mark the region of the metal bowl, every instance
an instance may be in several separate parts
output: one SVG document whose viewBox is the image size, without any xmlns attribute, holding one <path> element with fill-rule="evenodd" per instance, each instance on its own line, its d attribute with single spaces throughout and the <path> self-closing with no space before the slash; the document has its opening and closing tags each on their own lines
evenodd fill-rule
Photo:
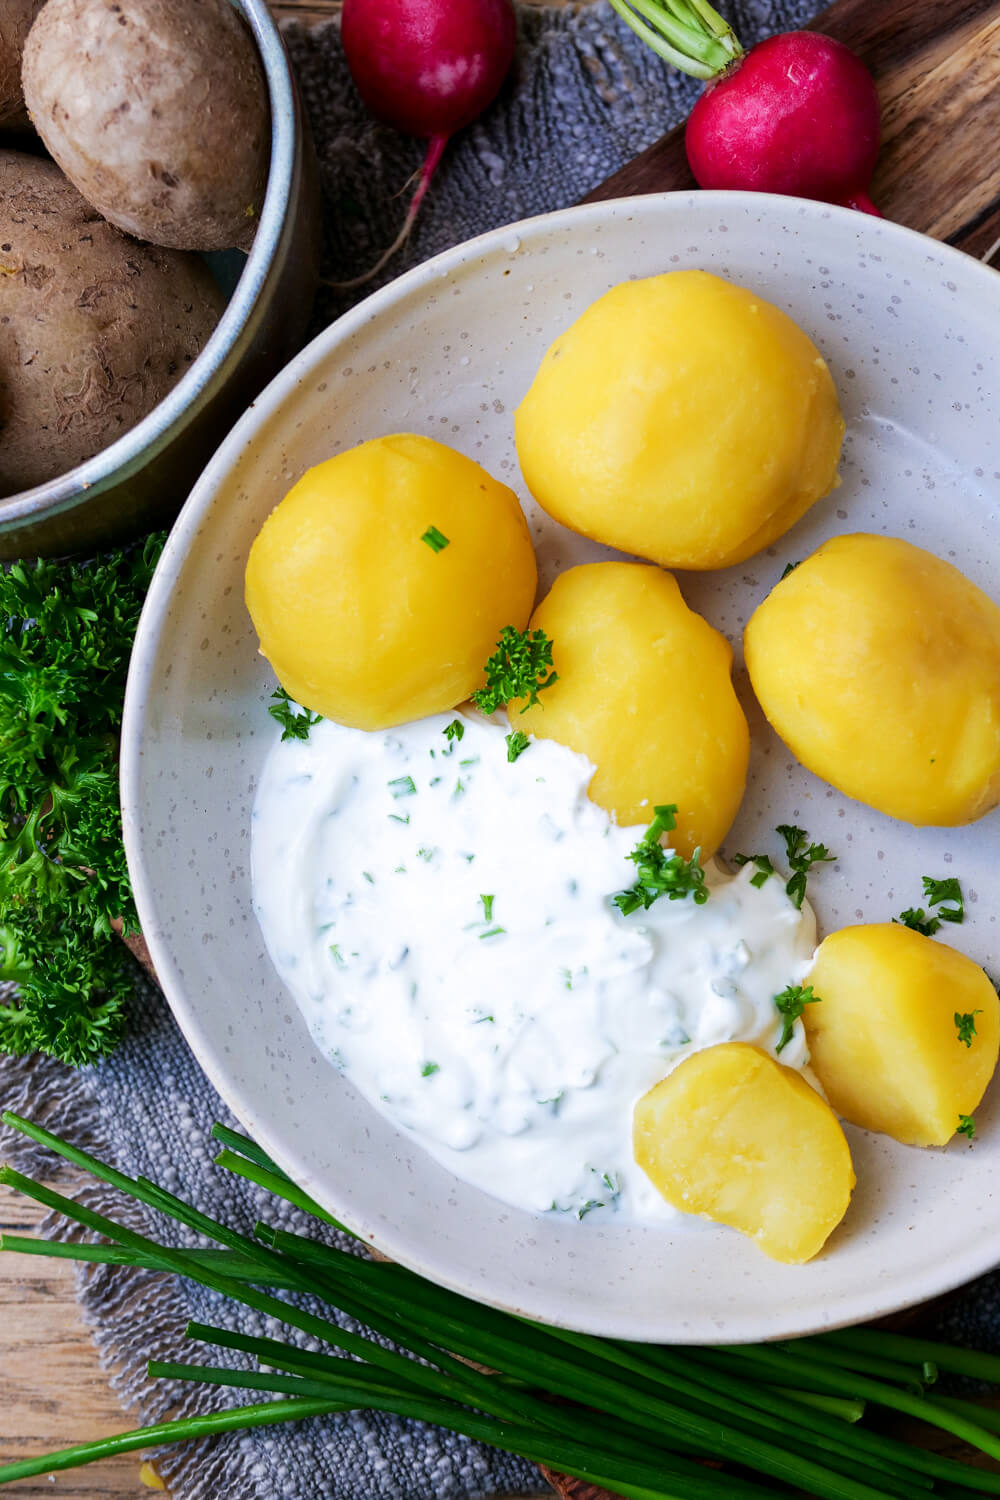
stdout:
<svg viewBox="0 0 1000 1500">
<path fill-rule="evenodd" d="M 281 38 L 263 0 L 237 0 L 259 47 L 268 87 L 271 116 L 271 158 L 265 199 L 256 235 L 221 319 L 191 368 L 150 413 L 109 447 L 54 480 L 0 500 L 0 558 L 63 554 L 99 548 L 145 533 L 173 519 L 206 462 L 246 406 L 300 347 L 305 333 L 318 274 L 321 217 L 316 159 Z"/>
</svg>

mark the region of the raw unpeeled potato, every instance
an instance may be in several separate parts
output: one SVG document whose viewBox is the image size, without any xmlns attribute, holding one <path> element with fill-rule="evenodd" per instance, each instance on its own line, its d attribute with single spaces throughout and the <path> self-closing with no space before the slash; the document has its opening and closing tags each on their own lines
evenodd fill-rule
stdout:
<svg viewBox="0 0 1000 1500">
<path fill-rule="evenodd" d="M 785 313 L 750 291 L 702 271 L 690 270 L 622 283 L 598 299 L 552 344 L 516 414 L 517 451 L 525 479 L 536 500 L 557 520 L 586 536 L 669 567 L 710 570 L 738 563 L 774 542 L 835 484 L 844 426 L 830 372 L 814 343 Z"/>
<path fill-rule="evenodd" d="M 47 481 L 95 455 L 145 417 L 184 374 L 206 342 L 224 306 L 224 298 L 200 258 L 129 241 L 102 220 L 50 162 L 21 153 L 0 150 L 0 495 L 9 495 Z"/>
<path fill-rule="evenodd" d="M 958 825 L 977 820 L 1000 802 L 1000 608 L 952 565 L 906 541 L 876 534 L 835 536 L 785 577 L 752 615 L 745 632 L 746 661 L 753 688 L 770 723 L 804 766 L 848 795 L 888 815 L 916 825 Z"/>
<path fill-rule="evenodd" d="M 0 0 L 0 127 L 27 125 L 21 77 L 21 63 L 25 41 L 34 18 L 44 0 Z"/>
<path fill-rule="evenodd" d="M 916 1146 L 943 1145 L 955 1134 L 962 1116 L 974 1113 L 995 1070 L 1000 1044 L 1000 1000 L 990 978 L 971 959 L 948 946 L 897 923 L 855 926 L 832 933 L 821 945 L 807 980 L 820 1000 L 804 1008 L 803 1019 L 813 1067 L 834 1109 L 851 1122 Z M 972 1015 L 975 1029 L 968 1046 L 960 1038 L 955 1016 Z"/>
<path fill-rule="evenodd" d="M 751 1237 L 765 1254 L 780 1262 L 801 1263 L 816 1255 L 845 1214 L 856 1179 L 846 1138 L 832 1109 L 800 1075 L 751 1044 L 733 1041 L 694 1053 L 637 1102 L 634 1114 L 635 1159 L 668 1202 L 679 1209 L 734 1228 Z"/>
<path fill-rule="evenodd" d="M 270 117 L 266 82 L 255 43 L 236 6 L 220 0 L 47 0 L 25 45 L 23 73 L 25 99 L 33 121 L 49 152 L 80 192 L 110 223 L 144 241 L 175 248 L 205 251 L 247 246 L 254 236 L 265 191 L 270 153 Z"/>
<path fill-rule="evenodd" d="M 524 627 L 534 600 L 538 573 L 528 529 L 516 496 L 470 459 L 427 437 L 397 434 L 368 441 L 308 470 L 266 520 L 251 549 L 246 572 L 246 602 L 265 654 L 285 689 L 302 705 L 340 723 L 365 729 L 379 729 L 450 709 L 485 682 L 484 667 L 504 626 Z"/>
<path fill-rule="evenodd" d="M 553 642 L 553 663 L 559 677 L 525 713 L 515 701 L 508 710 L 512 727 L 564 744 L 588 757 L 597 768 L 588 795 L 626 826 L 650 823 L 655 804 L 675 803 L 679 810 L 671 845 L 688 858 L 700 847 L 703 860 L 715 852 L 733 822 L 745 789 L 749 752 L 749 730 L 731 682 L 732 650 L 724 637 L 687 606 L 672 575 L 654 566 L 608 562 L 579 566 L 560 575 L 531 618 L 531 630 L 541 629 Z"/>
</svg>

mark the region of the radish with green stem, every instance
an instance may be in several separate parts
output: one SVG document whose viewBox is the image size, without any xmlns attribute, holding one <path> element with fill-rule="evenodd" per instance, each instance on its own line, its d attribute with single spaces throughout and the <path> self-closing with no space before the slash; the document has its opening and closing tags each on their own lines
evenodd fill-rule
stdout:
<svg viewBox="0 0 1000 1500">
<path fill-rule="evenodd" d="M 878 215 L 867 191 L 879 150 L 880 108 L 874 82 L 861 60 L 845 45 L 818 32 L 792 31 L 767 38 L 745 53 L 730 27 L 705 0 L 610 0 L 615 10 L 663 59 L 707 83 L 687 122 L 685 140 L 690 167 L 700 187 L 759 191 L 818 199 Z"/>
<path fill-rule="evenodd" d="M 498 94 L 515 54 L 516 24 L 512 0 L 344 0 L 340 30 L 347 63 L 362 99 L 375 116 L 402 131 L 429 140 L 425 159 L 400 233 L 372 268 L 350 282 L 338 283 L 340 290 L 360 286 L 377 274 L 407 238 L 450 136 L 476 119 Z"/>
</svg>

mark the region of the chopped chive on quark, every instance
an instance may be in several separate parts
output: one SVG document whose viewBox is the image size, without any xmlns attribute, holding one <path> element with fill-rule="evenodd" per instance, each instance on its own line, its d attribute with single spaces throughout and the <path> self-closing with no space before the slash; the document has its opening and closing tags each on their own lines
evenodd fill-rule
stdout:
<svg viewBox="0 0 1000 1500">
<path fill-rule="evenodd" d="M 449 742 L 455 740 L 461 741 L 464 736 L 465 726 L 459 719 L 455 719 L 446 726 L 443 731 L 444 735 Z"/>
<path fill-rule="evenodd" d="M 514 763 L 528 747 L 530 742 L 527 734 L 523 731 L 519 730 L 504 735 L 507 747 L 507 757 L 508 763 Z"/>
<path fill-rule="evenodd" d="M 390 780 L 388 784 L 394 798 L 397 799 L 416 794 L 417 789 L 412 777 L 408 775 Z"/>
<path fill-rule="evenodd" d="M 449 546 L 450 540 L 439 529 L 432 525 L 421 536 L 420 540 L 430 547 L 433 552 L 439 553 Z"/>
<path fill-rule="evenodd" d="M 440 1070 L 437 1063 L 428 1061 L 424 1063 L 421 1069 L 421 1076 L 425 1078 L 432 1076 Z"/>
<path fill-rule="evenodd" d="M 494 894 L 482 894 L 479 898 L 483 906 L 484 920 L 489 923 L 492 920 L 493 906 L 495 898 Z"/>
<path fill-rule="evenodd" d="M 505 934 L 506 929 L 501 926 L 496 926 L 480 934 L 480 940 L 487 939 L 497 936 Z"/>
</svg>

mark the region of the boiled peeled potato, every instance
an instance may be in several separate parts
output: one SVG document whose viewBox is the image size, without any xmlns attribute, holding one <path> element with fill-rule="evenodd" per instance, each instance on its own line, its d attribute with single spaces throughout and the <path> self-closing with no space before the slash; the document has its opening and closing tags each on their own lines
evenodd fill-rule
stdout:
<svg viewBox="0 0 1000 1500">
<path fill-rule="evenodd" d="M 733 1041 L 694 1053 L 638 1101 L 634 1111 L 634 1157 L 661 1194 L 673 1207 L 737 1229 L 752 1238 L 763 1252 L 782 1263 L 802 1263 L 816 1255 L 845 1214 L 855 1182 L 848 1144 L 834 1112 L 802 1076 L 751 1044 Z"/>
<path fill-rule="evenodd" d="M 485 681 L 484 667 L 504 626 L 523 628 L 533 605 L 537 581 L 535 557 L 523 514 L 515 494 L 467 457 L 424 436 L 398 435 L 370 440 L 308 470 L 266 520 L 251 549 L 246 570 L 246 602 L 261 644 L 283 687 L 299 704 L 339 723 L 371 731 L 451 709 Z"/>
<path fill-rule="evenodd" d="M 822 942 L 807 980 L 819 1001 L 804 1008 L 803 1017 L 812 1066 L 834 1109 L 851 1122 L 916 1146 L 943 1145 L 955 1134 L 962 1116 L 974 1113 L 996 1068 L 1000 1038 L 1000 1000 L 990 978 L 971 959 L 948 946 L 897 923 L 853 926 L 833 933 Z M 974 1027 L 968 1046 L 960 1039 L 956 1016 L 972 1015 Z"/>
<path fill-rule="evenodd" d="M 551 639 L 557 680 L 540 694 L 537 704 L 523 712 L 521 702 L 508 708 L 511 727 L 564 744 L 587 757 L 597 768 L 588 790 L 592 800 L 616 815 L 619 826 L 649 824 L 656 804 L 673 803 L 679 808 L 671 845 L 688 858 L 699 847 L 705 860 L 718 848 L 734 819 L 745 789 L 749 750 L 749 729 L 731 682 L 732 651 L 726 639 L 687 606 L 673 576 L 656 567 L 630 563 L 607 562 L 579 566 L 560 575 L 531 618 L 530 629 L 543 631 Z"/>
<path fill-rule="evenodd" d="M 755 611 L 745 630 L 745 657 L 753 688 L 770 723 L 796 756 L 810 770 L 851 797 L 893 817 L 918 825 L 959 825 L 979 819 L 1000 802 L 1000 608 L 950 564 L 908 542 L 878 534 L 836 536 L 786 576 Z"/>
<path fill-rule="evenodd" d="M 599 298 L 550 346 L 516 414 L 516 443 L 524 479 L 535 498 L 555 519 L 586 536 L 669 567 L 703 570 L 734 565 L 771 544 L 835 485 L 844 427 L 832 378 L 815 344 L 785 313 L 752 292 L 702 271 L 684 270 L 620 284 Z"/>
</svg>

